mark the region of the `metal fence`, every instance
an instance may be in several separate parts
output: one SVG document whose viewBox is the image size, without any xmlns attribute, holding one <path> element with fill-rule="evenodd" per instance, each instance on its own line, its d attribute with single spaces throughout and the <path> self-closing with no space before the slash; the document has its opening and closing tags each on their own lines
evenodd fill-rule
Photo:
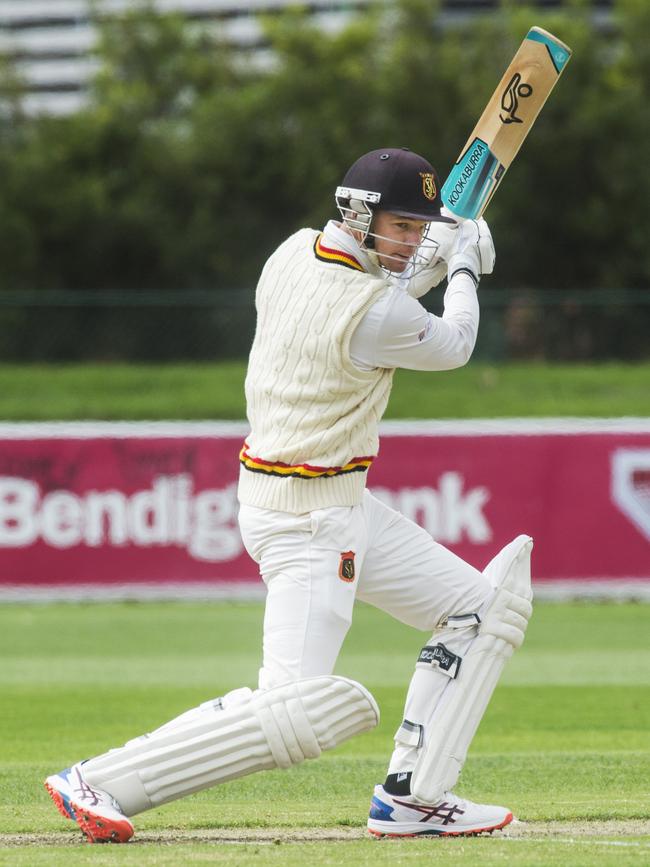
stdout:
<svg viewBox="0 0 650 867">
<path fill-rule="evenodd" d="M 138 361 L 199 361 L 246 357 L 253 338 L 255 321 L 253 289 L 237 291 L 216 290 L 186 291 L 0 292 L 0 361 L 11 362 Z M 475 357 L 493 361 L 513 359 L 580 360 L 636 360 L 650 358 L 650 290 L 605 290 L 575 291 L 485 288 L 481 290 L 481 324 Z M 440 313 L 441 292 L 434 291 L 424 300 L 433 312 Z"/>
</svg>

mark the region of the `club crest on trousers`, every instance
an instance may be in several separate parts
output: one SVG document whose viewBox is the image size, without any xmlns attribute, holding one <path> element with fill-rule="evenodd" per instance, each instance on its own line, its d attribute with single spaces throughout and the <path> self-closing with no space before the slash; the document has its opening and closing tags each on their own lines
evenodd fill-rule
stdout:
<svg viewBox="0 0 650 867">
<path fill-rule="evenodd" d="M 349 583 L 353 582 L 355 578 L 355 552 L 353 551 L 341 552 L 338 573 L 340 579 Z"/>
</svg>

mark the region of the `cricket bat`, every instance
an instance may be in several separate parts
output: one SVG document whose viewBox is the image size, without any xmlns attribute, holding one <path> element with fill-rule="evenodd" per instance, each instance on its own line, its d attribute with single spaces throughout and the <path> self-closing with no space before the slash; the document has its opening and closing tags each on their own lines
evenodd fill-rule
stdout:
<svg viewBox="0 0 650 867">
<path fill-rule="evenodd" d="M 534 26 L 529 31 L 515 55 L 477 123 L 441 191 L 442 202 L 456 217 L 477 219 L 482 215 L 571 56 L 571 49 L 556 37 L 541 28 Z"/>
</svg>

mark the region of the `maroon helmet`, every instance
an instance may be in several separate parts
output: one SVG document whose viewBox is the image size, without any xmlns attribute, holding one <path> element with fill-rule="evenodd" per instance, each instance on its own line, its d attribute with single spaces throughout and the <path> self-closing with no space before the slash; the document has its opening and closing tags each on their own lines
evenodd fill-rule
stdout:
<svg viewBox="0 0 650 867">
<path fill-rule="evenodd" d="M 336 193 L 336 202 L 344 221 L 352 228 L 368 232 L 374 211 L 383 210 L 408 218 L 430 222 L 456 222 L 454 220 L 441 215 L 440 183 L 436 171 L 428 161 L 407 148 L 385 148 L 372 151 L 363 155 L 350 167 Z"/>
</svg>

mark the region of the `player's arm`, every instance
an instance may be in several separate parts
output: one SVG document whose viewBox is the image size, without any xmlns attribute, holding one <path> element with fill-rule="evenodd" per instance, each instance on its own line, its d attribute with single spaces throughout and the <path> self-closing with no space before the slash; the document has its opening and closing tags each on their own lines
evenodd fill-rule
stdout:
<svg viewBox="0 0 650 867">
<path fill-rule="evenodd" d="M 432 315 L 415 299 L 395 288 L 367 312 L 352 336 L 350 344 L 350 356 L 355 365 L 364 370 L 379 368 L 404 368 L 418 370 L 441 370 L 459 367 L 466 363 L 472 352 L 476 338 L 479 314 L 475 283 L 466 273 L 460 273 L 449 285 L 445 294 L 445 311 L 441 317 Z"/>
<path fill-rule="evenodd" d="M 479 318 L 479 308 L 476 290 L 481 274 L 491 272 L 494 262 L 494 253 L 487 225 L 480 226 L 468 220 L 459 227 L 453 247 L 450 252 L 448 266 L 450 278 L 444 297 L 444 313 L 439 317 L 430 313 L 414 298 L 396 288 L 372 307 L 364 317 L 352 337 L 350 348 L 352 360 L 361 368 L 370 369 L 378 367 L 394 368 L 399 367 L 417 370 L 437 370 L 452 369 L 464 365 L 471 356 L 476 340 Z"/>
</svg>

